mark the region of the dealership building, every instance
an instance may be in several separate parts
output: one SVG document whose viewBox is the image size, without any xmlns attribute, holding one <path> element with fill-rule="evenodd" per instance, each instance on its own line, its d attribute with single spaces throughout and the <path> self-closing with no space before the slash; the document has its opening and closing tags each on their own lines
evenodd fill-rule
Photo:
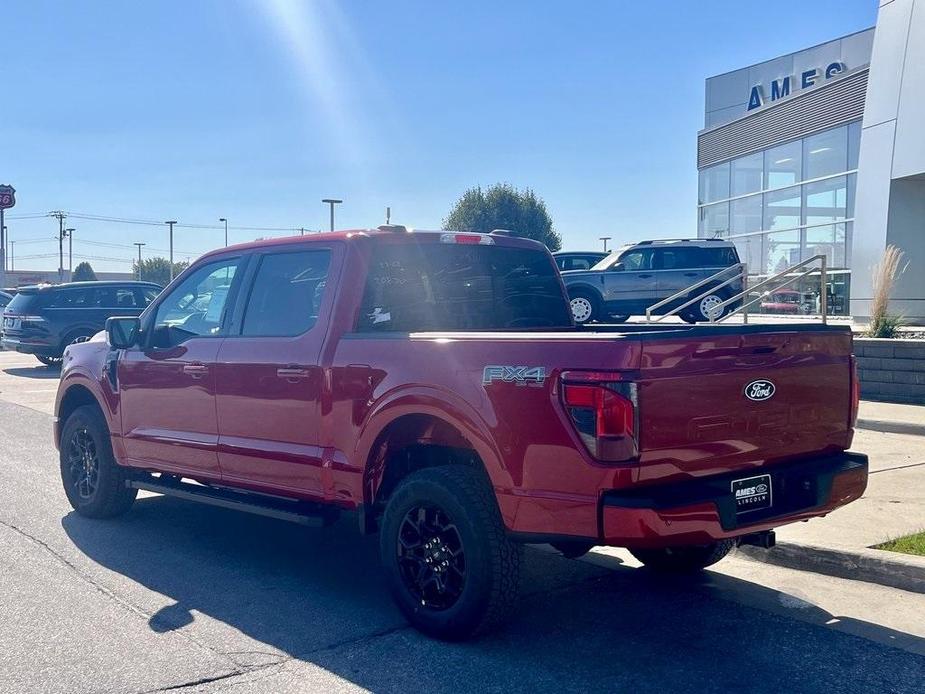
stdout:
<svg viewBox="0 0 925 694">
<path fill-rule="evenodd" d="M 825 255 L 829 271 L 828 304 L 830 313 L 867 318 L 872 294 L 871 270 L 889 244 L 901 247 L 909 264 L 894 290 L 891 308 L 913 322 L 925 321 L 925 0 L 881 0 L 877 26 L 802 50 L 706 79 L 704 128 L 698 135 L 697 155 L 699 176 L 698 235 L 705 238 L 724 237 L 735 242 L 751 276 L 768 276 L 816 255 Z M 820 306 L 818 278 L 789 288 L 803 306 Z"/>
</svg>

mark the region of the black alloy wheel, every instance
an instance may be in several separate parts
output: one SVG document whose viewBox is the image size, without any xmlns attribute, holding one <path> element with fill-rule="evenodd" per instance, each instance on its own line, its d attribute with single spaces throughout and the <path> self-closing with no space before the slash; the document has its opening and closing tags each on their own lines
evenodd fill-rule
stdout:
<svg viewBox="0 0 925 694">
<path fill-rule="evenodd" d="M 464 549 L 459 530 L 443 510 L 430 504 L 412 507 L 406 514 L 399 529 L 398 560 L 401 577 L 407 590 L 420 602 L 421 606 L 435 610 L 445 610 L 456 604 L 465 586 L 466 576 L 466 562 Z"/>
<path fill-rule="evenodd" d="M 96 493 L 99 481 L 100 461 L 95 442 L 85 427 L 75 431 L 68 443 L 67 457 L 68 481 L 79 498 L 85 501 L 91 501 Z"/>
</svg>

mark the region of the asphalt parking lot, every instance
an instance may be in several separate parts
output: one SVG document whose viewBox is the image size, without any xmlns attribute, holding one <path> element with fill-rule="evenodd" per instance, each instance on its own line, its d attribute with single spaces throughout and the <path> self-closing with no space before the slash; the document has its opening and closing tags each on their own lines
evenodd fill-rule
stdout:
<svg viewBox="0 0 925 694">
<path fill-rule="evenodd" d="M 127 517 L 112 521 L 90 521 L 72 513 L 59 486 L 56 452 L 51 444 L 51 415 L 57 374 L 31 358 L 0 351 L 0 558 L 0 692 L 193 692 L 416 691 L 586 691 L 921 692 L 925 674 L 925 595 L 770 566 L 733 556 L 694 581 L 657 580 L 622 551 L 598 551 L 579 561 L 567 560 L 547 548 L 529 548 L 519 612 L 506 629 L 474 643 L 448 644 L 428 640 L 407 626 L 391 602 L 380 577 L 375 538 L 359 537 L 350 518 L 322 531 L 156 496 L 141 497 Z"/>
</svg>

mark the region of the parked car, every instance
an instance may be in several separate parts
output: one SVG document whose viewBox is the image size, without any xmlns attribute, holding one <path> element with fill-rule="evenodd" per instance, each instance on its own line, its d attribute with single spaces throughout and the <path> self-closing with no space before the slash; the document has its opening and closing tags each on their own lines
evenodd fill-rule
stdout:
<svg viewBox="0 0 925 694">
<path fill-rule="evenodd" d="M 582 252 L 560 251 L 552 254 L 560 271 L 583 270 L 589 269 L 608 256 L 607 252 L 592 252 L 594 251 Z"/>
<path fill-rule="evenodd" d="M 55 436 L 65 494 L 78 514 L 98 519 L 128 512 L 139 489 L 319 526 L 351 511 L 362 533 L 378 532 L 384 574 L 400 610 L 416 628 L 440 638 L 461 639 L 497 626 L 515 602 L 523 543 L 549 542 L 569 557 L 579 556 L 595 545 L 624 546 L 654 571 L 688 572 L 715 563 L 739 543 L 771 545 L 776 526 L 827 514 L 864 493 L 868 458 L 849 451 L 859 401 L 850 327 L 828 325 L 611 326 L 594 331 L 575 329 L 557 268 L 549 252 L 538 242 L 493 234 L 416 232 L 393 228 L 259 241 L 212 252 L 197 260 L 138 317 L 110 317 L 106 333 L 67 348 L 55 406 Z M 210 295 L 205 308 L 190 298 Z"/>
<path fill-rule="evenodd" d="M 65 347 L 73 342 L 83 340 L 102 330 L 108 317 L 118 315 L 139 315 L 161 290 L 160 285 L 144 282 L 96 281 L 22 287 L 4 310 L 0 340 L 4 349 L 34 355 L 45 365 L 59 365 Z"/>
<path fill-rule="evenodd" d="M 807 295 L 795 290 L 777 290 L 764 297 L 759 306 L 761 311 L 765 313 L 782 314 L 808 314 L 813 312 L 814 303 L 812 295 Z"/>
<path fill-rule="evenodd" d="M 648 240 L 625 246 L 616 251 L 589 270 L 561 273 L 569 295 L 573 319 L 580 324 L 595 321 L 625 322 L 631 315 L 644 315 L 647 308 L 740 261 L 734 243 L 717 239 Z M 720 304 L 743 290 L 742 282 L 738 280 L 709 294 L 679 315 L 688 322 L 707 321 Z M 710 288 L 705 286 L 680 300 L 664 306 L 658 313 L 666 313 Z M 723 316 L 734 308 L 731 303 L 722 309 Z M 716 285 L 729 277 L 723 277 Z"/>
<path fill-rule="evenodd" d="M 4 291 L 0 291 L 0 309 L 4 309 L 13 299 L 13 295 Z"/>
</svg>

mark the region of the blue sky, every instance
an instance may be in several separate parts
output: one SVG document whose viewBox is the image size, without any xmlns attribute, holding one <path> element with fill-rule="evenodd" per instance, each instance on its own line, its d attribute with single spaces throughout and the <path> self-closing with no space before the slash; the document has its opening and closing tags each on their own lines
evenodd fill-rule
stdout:
<svg viewBox="0 0 925 694">
<path fill-rule="evenodd" d="M 325 228 L 328 216 L 321 197 L 342 197 L 337 227 L 368 227 L 383 223 L 385 206 L 392 206 L 394 222 L 435 229 L 466 187 L 503 181 L 534 189 L 545 201 L 567 249 L 599 248 L 602 235 L 625 239 L 696 234 L 695 134 L 702 127 L 704 78 L 871 26 L 876 20 L 876 0 L 585 2 L 307 2 L 276 0 L 160 0 L 156 3 L 7 0 L 1 17 L 0 182 L 16 186 L 18 205 L 7 217 L 19 269 L 57 267 L 57 258 L 25 258 L 57 252 L 54 219 L 15 217 L 58 209 L 93 215 L 210 225 L 227 216 L 232 226 Z M 166 249 L 166 228 L 74 219 L 75 254 L 114 259 L 90 261 L 99 270 L 128 270 L 135 241 Z M 220 229 L 177 228 L 175 245 L 181 260 L 223 243 Z M 231 229 L 232 242 L 284 232 Z"/>
</svg>

